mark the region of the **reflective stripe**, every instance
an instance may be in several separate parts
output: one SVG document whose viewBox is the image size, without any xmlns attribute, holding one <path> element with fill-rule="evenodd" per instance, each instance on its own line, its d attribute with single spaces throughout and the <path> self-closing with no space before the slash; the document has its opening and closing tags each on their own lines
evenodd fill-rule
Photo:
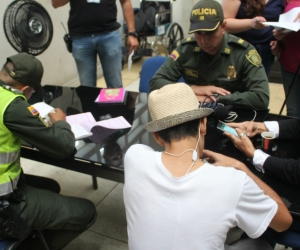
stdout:
<svg viewBox="0 0 300 250">
<path fill-rule="evenodd" d="M 20 150 L 14 152 L 10 152 L 0 153 L 0 164 L 8 164 L 13 162 L 17 160 Z"/>
<path fill-rule="evenodd" d="M 12 182 L 8 182 L 6 183 L 0 184 L 0 197 L 8 194 L 12 193 L 16 187 L 19 179 L 19 176 L 13 180 L 10 181 Z"/>
</svg>

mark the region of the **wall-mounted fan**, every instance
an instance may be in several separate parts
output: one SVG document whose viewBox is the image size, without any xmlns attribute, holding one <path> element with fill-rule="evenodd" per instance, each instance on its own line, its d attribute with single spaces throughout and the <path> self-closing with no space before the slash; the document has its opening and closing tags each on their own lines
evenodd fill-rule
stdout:
<svg viewBox="0 0 300 250">
<path fill-rule="evenodd" d="M 33 0 L 15 0 L 8 6 L 4 14 L 3 24 L 6 37 L 13 48 L 19 52 L 26 52 L 30 54 L 35 56 L 40 54 L 47 49 L 51 42 L 53 34 L 53 28 L 51 19 L 49 15 L 42 5 Z"/>
</svg>

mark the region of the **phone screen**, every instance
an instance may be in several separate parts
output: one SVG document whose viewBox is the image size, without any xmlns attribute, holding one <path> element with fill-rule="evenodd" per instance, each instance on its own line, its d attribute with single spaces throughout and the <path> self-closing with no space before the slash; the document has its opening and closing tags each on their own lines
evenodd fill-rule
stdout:
<svg viewBox="0 0 300 250">
<path fill-rule="evenodd" d="M 231 133 L 232 134 L 238 137 L 239 137 L 235 129 L 229 126 L 222 122 L 219 122 L 217 126 L 217 128 L 225 132 Z"/>
</svg>

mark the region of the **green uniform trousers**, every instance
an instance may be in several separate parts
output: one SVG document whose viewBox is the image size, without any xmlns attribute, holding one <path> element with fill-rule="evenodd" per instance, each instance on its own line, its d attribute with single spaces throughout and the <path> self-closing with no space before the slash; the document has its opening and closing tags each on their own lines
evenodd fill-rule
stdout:
<svg viewBox="0 0 300 250">
<path fill-rule="evenodd" d="M 26 184 L 23 185 L 23 194 L 20 202 L 9 201 L 12 207 L 31 227 L 41 229 L 50 249 L 55 250 L 61 249 L 87 229 L 95 222 L 97 215 L 94 204 L 90 201 L 85 199 L 61 195 L 48 189 L 38 188 L 35 182 L 33 186 Z M 24 243 L 20 249 L 40 249 L 37 241 L 32 240 Z M 39 182 L 44 186 L 45 178 L 41 177 L 44 180 Z"/>
</svg>

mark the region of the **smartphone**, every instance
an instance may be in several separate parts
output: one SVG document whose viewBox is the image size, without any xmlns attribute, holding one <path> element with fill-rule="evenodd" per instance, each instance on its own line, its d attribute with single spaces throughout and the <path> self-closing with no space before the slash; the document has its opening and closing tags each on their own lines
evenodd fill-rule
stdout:
<svg viewBox="0 0 300 250">
<path fill-rule="evenodd" d="M 217 128 L 225 132 L 231 133 L 232 134 L 238 137 L 239 137 L 235 129 L 231 127 L 220 121 L 219 122 L 217 126 Z"/>
</svg>

